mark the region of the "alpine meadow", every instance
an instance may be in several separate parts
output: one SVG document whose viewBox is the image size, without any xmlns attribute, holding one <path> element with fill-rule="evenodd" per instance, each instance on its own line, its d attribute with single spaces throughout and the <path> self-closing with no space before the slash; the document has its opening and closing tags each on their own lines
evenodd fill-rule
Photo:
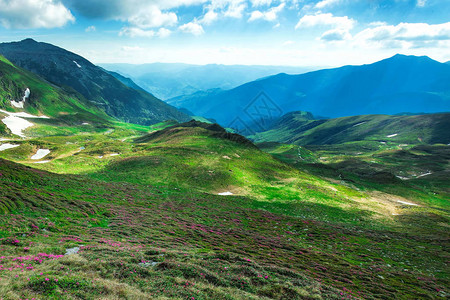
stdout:
<svg viewBox="0 0 450 300">
<path fill-rule="evenodd" d="M 0 299 L 22 300 L 73 299 L 183 299 L 188 300 L 231 299 L 449 299 L 450 291 L 450 2 L 443 0 L 350 1 L 344 0 L 93 0 L 0 0 Z"/>
</svg>

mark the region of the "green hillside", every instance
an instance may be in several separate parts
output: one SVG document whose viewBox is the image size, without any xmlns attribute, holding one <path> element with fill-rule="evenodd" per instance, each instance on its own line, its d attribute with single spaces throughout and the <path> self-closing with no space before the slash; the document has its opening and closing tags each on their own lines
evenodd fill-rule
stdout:
<svg viewBox="0 0 450 300">
<path fill-rule="evenodd" d="M 2 248 L 2 267 L 0 271 L 0 294 L 8 298 L 67 299 L 287 299 L 342 299 L 445 298 L 445 290 L 448 286 L 447 249 L 448 200 L 431 204 L 418 198 L 408 199 L 419 206 L 407 205 L 397 202 L 398 197 L 387 193 L 377 194 L 317 175 L 282 162 L 259 150 L 245 138 L 226 132 L 218 125 L 190 122 L 182 124 L 165 123 L 149 127 L 116 127 L 110 131 L 80 135 L 44 137 L 12 142 L 22 144 L 17 148 L 0 152 L 0 156 L 23 164 L 0 159 L 0 204 L 4 213 L 0 218 L 0 233 Z M 47 163 L 36 164 L 29 158 L 39 148 L 51 149 Z M 235 194 L 231 196 L 216 195 L 227 191 Z M 79 253 L 64 256 L 68 249 Z"/>
<path fill-rule="evenodd" d="M 143 90 L 139 90 L 129 87 L 101 68 L 94 65 L 84 58 L 66 50 L 50 44 L 37 42 L 32 39 L 26 39 L 20 42 L 0 43 L 0 53 L 16 65 L 37 74 L 49 82 L 56 85 L 80 94 L 91 103 L 109 115 L 125 122 L 147 125 L 173 119 L 179 121 L 188 121 L 190 117 Z"/>
<path fill-rule="evenodd" d="M 76 125 L 80 125 L 84 122 L 88 122 L 94 126 L 110 124 L 113 119 L 109 117 L 104 113 L 84 99 L 81 95 L 75 92 L 68 92 L 46 82 L 41 78 L 27 71 L 15 66 L 1 55 L 0 58 L 0 108 L 9 112 L 20 111 L 24 111 L 33 115 L 46 115 L 52 119 L 35 119 L 36 122 L 63 125 L 67 126 Z M 19 109 L 15 108 L 11 105 L 11 101 L 21 101 L 27 88 L 30 90 L 30 97 L 26 99 L 24 109 Z M 1 122 L 0 129 L 6 127 Z"/>
<path fill-rule="evenodd" d="M 269 130 L 264 132 L 258 133 L 251 137 L 257 142 L 276 142 L 300 145 L 314 145 L 337 144 L 360 141 L 374 141 L 385 144 L 387 143 L 416 144 L 446 144 L 450 143 L 450 113 L 446 113 L 419 115 L 402 115 L 398 116 L 386 115 L 367 115 L 329 119 L 316 120 L 309 114 L 305 115 L 305 112 L 294 112 L 285 115 Z"/>
</svg>

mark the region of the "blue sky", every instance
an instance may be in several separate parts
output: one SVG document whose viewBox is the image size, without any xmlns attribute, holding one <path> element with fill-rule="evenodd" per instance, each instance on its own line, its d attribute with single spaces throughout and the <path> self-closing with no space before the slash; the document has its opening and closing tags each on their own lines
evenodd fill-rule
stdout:
<svg viewBox="0 0 450 300">
<path fill-rule="evenodd" d="M 391 56 L 397 53 L 428 56 L 440 61 L 450 61 L 450 0 L 235 0 L 35 0 L 0 0 L 0 41 L 11 41 L 31 37 L 37 40 L 52 43 L 77 53 L 96 63 L 117 62 L 137 63 L 164 62 L 239 64 L 317 66 L 334 66 L 369 63 Z"/>
</svg>

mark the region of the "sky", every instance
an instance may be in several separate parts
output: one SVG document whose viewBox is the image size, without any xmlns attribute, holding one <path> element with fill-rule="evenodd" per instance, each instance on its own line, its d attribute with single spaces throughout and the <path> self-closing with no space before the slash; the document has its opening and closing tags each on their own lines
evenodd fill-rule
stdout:
<svg viewBox="0 0 450 300">
<path fill-rule="evenodd" d="M 197 0 L 0 0 L 0 42 L 16 41 L 29 38 L 54 44 L 83 56 L 94 63 L 126 63 L 179 62 L 195 64 L 223 64 L 309 66 L 335 66 L 371 63 L 397 54 L 426 55 L 441 62 L 450 61 L 450 0 Z"/>
</svg>

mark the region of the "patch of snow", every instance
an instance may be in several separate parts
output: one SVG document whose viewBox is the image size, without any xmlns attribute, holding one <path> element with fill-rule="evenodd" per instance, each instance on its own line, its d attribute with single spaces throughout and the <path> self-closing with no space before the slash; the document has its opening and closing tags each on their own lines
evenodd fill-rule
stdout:
<svg viewBox="0 0 450 300">
<path fill-rule="evenodd" d="M 99 158 L 100 159 L 101 159 L 105 156 L 102 155 L 97 157 Z"/>
<path fill-rule="evenodd" d="M 50 162 L 50 160 L 43 160 L 45 161 L 33 162 L 36 164 L 45 164 Z"/>
<path fill-rule="evenodd" d="M 117 156 L 121 154 L 118 153 L 114 153 L 110 154 L 110 156 Z"/>
<path fill-rule="evenodd" d="M 229 196 L 234 194 L 228 191 L 227 192 L 219 193 L 217 194 L 223 196 Z"/>
<path fill-rule="evenodd" d="M 91 125 L 87 122 L 83 122 L 82 125 Z"/>
<path fill-rule="evenodd" d="M 391 138 L 399 135 L 397 134 L 392 134 L 385 137 Z"/>
<path fill-rule="evenodd" d="M 223 156 L 224 159 L 232 160 L 231 159 L 229 156 Z"/>
<path fill-rule="evenodd" d="M 408 180 L 411 178 L 396 175 L 396 177 L 402 180 Z"/>
<path fill-rule="evenodd" d="M 34 125 L 34 124 L 22 118 L 44 118 L 48 119 L 50 117 L 44 116 L 35 116 L 24 112 L 14 113 L 8 112 L 0 109 L 0 112 L 9 115 L 3 119 L 2 120 L 3 123 L 10 129 L 12 133 L 21 137 L 24 138 L 23 130 Z"/>
<path fill-rule="evenodd" d="M 30 158 L 33 160 L 38 160 L 43 158 L 48 155 L 51 151 L 48 149 L 38 149 L 38 151 Z"/>
<path fill-rule="evenodd" d="M 430 175 L 432 174 L 432 172 L 428 172 L 417 176 L 416 178 L 418 178 Z"/>
<path fill-rule="evenodd" d="M 24 108 L 24 102 L 22 101 L 17 102 L 13 100 L 11 101 L 10 102 L 13 107 L 20 108 Z"/>
<path fill-rule="evenodd" d="M 366 121 L 359 123 L 352 126 L 352 127 L 356 127 L 366 123 Z"/>
<path fill-rule="evenodd" d="M 3 151 L 9 149 L 15 148 L 21 145 L 7 143 L 5 144 L 0 145 L 0 151 Z"/>
<path fill-rule="evenodd" d="M 11 139 L 4 138 L 0 138 L 0 141 L 8 141 Z"/>
<path fill-rule="evenodd" d="M 397 200 L 397 202 L 405 205 L 418 206 L 417 204 L 413 203 L 400 200 Z"/>
<path fill-rule="evenodd" d="M 17 108 L 24 108 L 25 101 L 29 98 L 30 94 L 31 93 L 29 88 L 27 88 L 24 93 L 24 95 L 22 99 L 22 101 L 17 101 L 19 102 L 13 101 L 15 100 L 10 101 L 12 106 L 16 107 Z"/>
<path fill-rule="evenodd" d="M 78 68 L 82 68 L 81 64 L 80 66 L 76 61 L 73 61 Z"/>
<path fill-rule="evenodd" d="M 79 252 L 80 248 L 81 247 L 72 247 L 74 248 L 70 248 L 66 249 L 66 251 L 65 255 L 70 255 L 77 254 Z"/>
</svg>

